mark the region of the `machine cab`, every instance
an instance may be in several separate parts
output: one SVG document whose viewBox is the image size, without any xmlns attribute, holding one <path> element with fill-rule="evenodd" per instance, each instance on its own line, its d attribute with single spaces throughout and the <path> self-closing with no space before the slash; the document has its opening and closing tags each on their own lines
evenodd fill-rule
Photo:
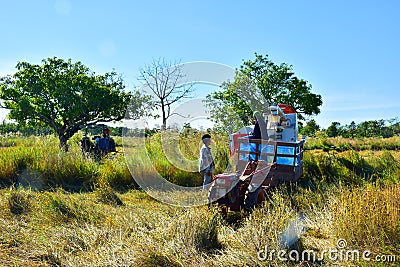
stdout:
<svg viewBox="0 0 400 267">
<path fill-rule="evenodd" d="M 298 130 L 297 115 L 293 108 L 288 105 L 282 104 L 270 106 L 270 112 L 263 115 L 266 123 L 268 139 L 252 139 L 250 132 L 246 133 L 240 132 L 230 136 L 230 141 L 231 155 L 237 154 L 237 158 L 236 171 L 241 171 L 245 168 L 249 161 L 265 161 L 263 162 L 274 164 L 274 168 L 270 172 L 269 177 L 273 176 L 283 181 L 295 181 L 299 179 L 303 172 L 303 164 L 304 140 L 298 140 Z"/>
</svg>

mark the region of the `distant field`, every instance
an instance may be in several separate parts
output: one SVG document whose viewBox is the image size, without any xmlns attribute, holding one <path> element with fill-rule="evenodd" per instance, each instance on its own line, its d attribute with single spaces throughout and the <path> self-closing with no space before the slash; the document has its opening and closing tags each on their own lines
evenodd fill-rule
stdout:
<svg viewBox="0 0 400 267">
<path fill-rule="evenodd" d="M 67 153 L 60 152 L 55 137 L 0 137 L 0 242 L 0 266 L 275 266 L 308 266 L 298 262 L 285 262 L 274 257 L 270 260 L 259 260 L 256 254 L 267 245 L 269 249 L 279 250 L 281 235 L 293 221 L 301 219 L 305 233 L 292 245 L 299 251 L 333 249 L 339 239 L 346 239 L 348 249 L 370 250 L 373 255 L 397 255 L 397 262 L 391 263 L 342 261 L 338 262 L 325 257 L 323 261 L 307 265 L 310 266 L 400 266 L 400 151 L 398 147 L 400 138 L 352 140 L 348 139 L 308 139 L 304 162 L 305 176 L 296 184 L 281 187 L 273 193 L 265 205 L 251 214 L 239 213 L 230 213 L 226 219 L 221 218 L 216 209 L 207 207 L 187 208 L 174 207 L 158 202 L 139 190 L 127 167 L 122 152 L 99 162 L 84 157 L 79 150 L 77 135 L 71 142 L 71 151 Z M 146 147 L 139 144 L 124 148 L 133 150 L 138 158 L 145 157 L 146 149 L 159 172 L 173 182 L 185 185 L 200 185 L 202 180 L 199 174 L 182 171 L 170 165 L 160 147 L 160 137 L 156 135 L 147 140 Z M 199 136 L 193 134 L 180 139 L 179 146 L 186 157 L 194 159 L 198 156 Z M 219 171 L 224 170 L 229 161 L 226 139 L 216 138 L 215 148 Z M 134 175 L 147 176 L 152 168 L 146 161 L 135 160 Z M 31 184 L 33 189 L 9 187 L 16 181 L 23 185 Z M 176 198 L 185 197 L 177 191 Z M 122 140 L 117 139 L 117 144 L 122 145 Z"/>
</svg>

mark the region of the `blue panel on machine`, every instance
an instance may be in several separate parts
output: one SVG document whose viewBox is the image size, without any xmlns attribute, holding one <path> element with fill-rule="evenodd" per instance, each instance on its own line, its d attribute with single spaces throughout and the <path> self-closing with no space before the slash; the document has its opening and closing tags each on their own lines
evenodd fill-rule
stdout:
<svg viewBox="0 0 400 267">
<path fill-rule="evenodd" d="M 256 150 L 256 144 L 254 143 L 240 143 L 240 149 L 241 151 L 245 151 L 250 152 L 250 151 L 255 152 Z"/>
<path fill-rule="evenodd" d="M 260 144 L 259 148 L 261 153 L 269 153 L 273 154 L 274 152 L 274 145 L 262 144 Z"/>
<path fill-rule="evenodd" d="M 295 148 L 293 147 L 282 146 L 278 146 L 277 149 L 277 154 L 293 155 L 294 155 Z"/>
<path fill-rule="evenodd" d="M 287 165 L 294 165 L 294 158 L 286 157 L 277 157 L 276 159 L 276 163 L 278 164 Z"/>
</svg>

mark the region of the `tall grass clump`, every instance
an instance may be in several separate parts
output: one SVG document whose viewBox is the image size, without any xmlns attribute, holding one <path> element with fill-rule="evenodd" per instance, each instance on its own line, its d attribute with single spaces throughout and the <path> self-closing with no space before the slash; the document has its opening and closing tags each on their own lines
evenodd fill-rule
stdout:
<svg viewBox="0 0 400 267">
<path fill-rule="evenodd" d="M 202 145 L 201 138 L 202 133 L 196 132 L 185 133 L 169 132 L 157 133 L 150 137 L 146 138 L 146 151 L 154 167 L 164 178 L 173 183 L 184 186 L 197 186 L 201 185 L 203 180 L 202 175 L 198 173 L 198 163 L 199 151 Z M 214 161 L 216 165 L 216 173 L 224 172 L 230 166 L 229 149 L 226 136 L 213 134 L 212 140 L 212 152 L 214 157 Z"/>
<path fill-rule="evenodd" d="M 313 185 L 317 186 L 324 183 L 333 184 L 337 186 L 341 184 L 354 185 L 362 184 L 363 180 L 355 171 L 349 164 L 350 168 L 346 167 L 346 165 L 342 162 L 349 161 L 345 158 L 324 154 L 325 153 L 313 154 L 309 153 L 304 155 L 304 168 L 303 170 L 304 174 L 302 180 L 310 181 Z"/>
<path fill-rule="evenodd" d="M 399 252 L 398 244 L 400 244 L 400 185 L 394 184 L 383 186 L 368 184 L 364 187 L 349 189 L 344 189 L 337 197 L 333 206 L 335 233 L 338 238 L 344 238 L 354 246 L 378 250 L 381 250 L 387 247 L 397 248 L 397 252 Z"/>
<path fill-rule="evenodd" d="M 0 148 L 9 147 L 17 146 L 18 143 L 19 137 L 15 136 L 1 136 L 0 134 Z"/>
<path fill-rule="evenodd" d="M 85 159 L 81 154 L 72 152 L 64 152 L 60 151 L 57 153 L 51 153 L 43 156 L 34 164 L 32 169 L 40 173 L 44 184 L 49 187 L 63 187 L 67 189 L 75 191 L 91 189 L 97 178 L 97 166 L 94 161 Z"/>
<path fill-rule="evenodd" d="M 337 137 L 333 138 L 325 137 L 316 137 L 308 138 L 305 144 L 305 148 L 310 150 L 316 149 L 335 150 L 341 152 L 349 150 L 363 151 L 366 150 L 400 150 L 400 136 L 394 136 L 389 138 L 376 138 L 378 137 L 370 138 L 349 138 Z"/>
<path fill-rule="evenodd" d="M 376 175 L 376 180 L 381 183 L 385 183 L 389 182 L 396 183 L 400 183 L 400 159 L 395 157 L 393 154 L 388 151 L 383 151 L 376 154 L 372 157 L 367 158 L 367 160 L 372 167 L 375 171 Z"/>
<path fill-rule="evenodd" d="M 97 201 L 101 203 L 110 205 L 115 206 L 119 206 L 123 205 L 123 203 L 116 193 L 110 186 L 106 185 L 101 185 L 97 187 L 95 191 L 96 195 Z"/>
<path fill-rule="evenodd" d="M 91 202 L 84 199 L 85 196 L 75 195 L 66 192 L 60 189 L 56 192 L 47 194 L 47 204 L 48 213 L 52 219 L 52 221 L 70 222 L 71 221 L 91 223 L 98 223 L 102 221 L 103 215 L 98 209 L 98 207 Z"/>
<path fill-rule="evenodd" d="M 351 150 L 339 153 L 311 152 L 304 153 L 304 173 L 302 181 L 308 181 L 316 186 L 325 183 L 338 185 L 362 185 L 368 182 L 378 182 L 385 183 L 390 182 L 395 183 L 399 182 L 400 172 L 400 161 L 394 157 L 393 151 L 380 151 L 372 156 L 362 156 L 360 152 Z"/>
<path fill-rule="evenodd" d="M 12 189 L 9 197 L 8 198 L 8 203 L 9 209 L 12 214 L 18 215 L 25 214 L 30 212 L 32 208 L 32 203 L 31 196 L 25 192 L 26 191 L 20 190 Z"/>
<path fill-rule="evenodd" d="M 33 147 L 27 147 L 22 146 L 18 147 L 11 147 L 0 149 L 0 185 L 10 185 L 16 182 L 19 172 L 24 169 L 30 164 L 31 164 L 35 161 L 38 151 Z"/>
<path fill-rule="evenodd" d="M 60 151 L 55 137 L 50 136 L 44 137 L 32 137 L 21 139 L 20 144 L 16 147 L 9 147 L 0 149 L 0 184 L 6 185 L 18 183 L 19 176 L 27 168 L 36 173 L 41 177 L 43 184 L 48 186 L 65 185 L 71 185 L 77 188 L 85 185 L 84 181 L 90 180 L 92 177 L 93 166 L 84 161 L 80 155 L 75 152 L 67 153 Z"/>
<path fill-rule="evenodd" d="M 146 235 L 142 248 L 142 252 L 137 255 L 135 266 L 200 266 L 205 265 L 205 258 L 212 257 L 221 251 L 223 246 L 219 238 L 219 230 L 221 227 L 221 222 L 219 214 L 208 210 L 204 208 L 193 208 L 177 212 L 171 219 L 171 217 Z"/>
<path fill-rule="evenodd" d="M 180 146 L 179 139 L 179 133 L 158 133 L 150 137 L 146 138 L 146 152 L 150 160 L 150 162 L 158 173 L 167 180 L 175 184 L 186 186 L 196 186 L 201 185 L 201 175 L 196 172 L 197 164 L 197 160 L 191 158 L 192 152 L 187 153 L 189 148 Z M 197 145 L 192 144 L 192 150 L 196 151 Z"/>
<path fill-rule="evenodd" d="M 297 215 L 297 211 L 293 208 L 289 199 L 284 193 L 278 191 L 273 193 L 269 201 L 265 202 L 263 206 L 255 210 L 242 222 L 241 227 L 236 230 L 229 226 L 223 227 L 220 232 L 221 241 L 225 248 L 220 254 L 216 256 L 213 263 L 218 266 L 269 266 L 280 266 L 281 262 L 276 259 L 270 261 L 262 262 L 258 259 L 257 252 L 264 249 L 266 245 L 269 250 L 273 250 L 277 251 L 282 249 L 282 242 L 281 235 L 287 226 Z"/>
<path fill-rule="evenodd" d="M 193 246 L 198 252 L 212 252 L 210 251 L 221 249 L 222 245 L 218 238 L 218 230 L 220 226 L 220 215 L 216 212 L 208 214 L 202 213 L 205 211 L 196 212 L 194 209 L 193 211 L 187 212 L 177 220 L 170 226 L 176 229 L 175 235 L 174 237 L 178 242 L 182 242 L 187 245 Z"/>
<path fill-rule="evenodd" d="M 108 158 L 103 161 L 102 164 L 98 165 L 98 184 L 102 184 L 110 186 L 113 188 L 121 190 L 131 189 L 138 188 L 138 186 L 135 181 L 127 165 L 125 160 L 121 154 L 116 157 Z"/>
</svg>

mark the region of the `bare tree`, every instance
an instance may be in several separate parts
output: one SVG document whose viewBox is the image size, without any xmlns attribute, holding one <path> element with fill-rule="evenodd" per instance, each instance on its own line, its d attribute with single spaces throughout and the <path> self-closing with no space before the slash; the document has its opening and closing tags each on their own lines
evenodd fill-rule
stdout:
<svg viewBox="0 0 400 267">
<path fill-rule="evenodd" d="M 165 131 L 167 123 L 167 119 L 172 115 L 178 115 L 180 114 L 171 113 L 171 105 L 185 98 L 188 98 L 192 88 L 192 84 L 185 83 L 185 75 L 182 70 L 182 65 L 170 63 L 161 58 L 156 60 L 153 59 L 152 63 L 140 69 L 139 81 L 152 92 L 156 100 L 154 104 L 156 108 L 161 108 L 162 128 Z"/>
</svg>

